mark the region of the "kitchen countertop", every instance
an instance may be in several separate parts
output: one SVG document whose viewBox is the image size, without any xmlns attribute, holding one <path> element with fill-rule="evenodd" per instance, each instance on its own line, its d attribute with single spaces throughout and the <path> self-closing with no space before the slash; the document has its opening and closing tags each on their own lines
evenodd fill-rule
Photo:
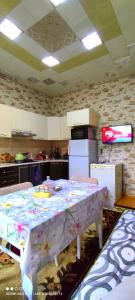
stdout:
<svg viewBox="0 0 135 300">
<path fill-rule="evenodd" d="M 0 163 L 0 168 L 5 167 L 17 166 L 36 164 L 50 162 L 68 162 L 68 160 L 64 159 L 49 159 L 47 160 L 40 160 L 31 162 L 21 163 Z"/>
</svg>

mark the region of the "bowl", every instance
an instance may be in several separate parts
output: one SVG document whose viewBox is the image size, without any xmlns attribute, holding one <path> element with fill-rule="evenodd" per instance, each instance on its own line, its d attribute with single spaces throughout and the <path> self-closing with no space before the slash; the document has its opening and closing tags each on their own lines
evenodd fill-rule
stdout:
<svg viewBox="0 0 135 300">
<path fill-rule="evenodd" d="M 58 191 L 62 189 L 62 187 L 58 185 L 53 188 L 55 189 L 53 190 Z"/>
</svg>

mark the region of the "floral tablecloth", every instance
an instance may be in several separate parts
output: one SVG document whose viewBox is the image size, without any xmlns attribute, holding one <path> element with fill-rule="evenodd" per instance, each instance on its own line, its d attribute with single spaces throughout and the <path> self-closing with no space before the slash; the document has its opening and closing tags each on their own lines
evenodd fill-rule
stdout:
<svg viewBox="0 0 135 300">
<path fill-rule="evenodd" d="M 82 232 L 92 223 L 97 219 L 102 210 L 104 201 L 107 199 L 108 195 L 107 188 L 87 183 L 82 183 L 65 180 L 59 180 L 54 183 L 61 185 L 62 189 L 58 192 L 53 192 L 53 195 L 49 198 L 38 198 L 34 197 L 35 187 L 26 190 L 15 192 L 11 194 L 0 196 L 0 237 L 6 240 L 20 249 L 24 249 L 21 259 L 22 283 L 26 294 L 31 300 L 32 286 L 30 286 L 32 277 L 42 266 L 53 259 L 55 255 L 59 253 L 76 238 L 77 235 Z"/>
</svg>

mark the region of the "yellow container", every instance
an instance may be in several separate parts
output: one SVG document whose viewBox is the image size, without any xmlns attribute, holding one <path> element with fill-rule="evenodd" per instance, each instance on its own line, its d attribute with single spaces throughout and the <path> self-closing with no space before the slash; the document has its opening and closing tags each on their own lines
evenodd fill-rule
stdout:
<svg viewBox="0 0 135 300">
<path fill-rule="evenodd" d="M 37 198 L 48 198 L 52 196 L 52 193 L 48 191 L 46 192 L 35 192 L 33 196 Z"/>
</svg>

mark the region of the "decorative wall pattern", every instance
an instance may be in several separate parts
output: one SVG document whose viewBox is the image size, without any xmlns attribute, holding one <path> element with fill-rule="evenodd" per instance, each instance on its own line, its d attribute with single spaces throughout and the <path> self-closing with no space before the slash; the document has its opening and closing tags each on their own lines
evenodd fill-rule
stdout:
<svg viewBox="0 0 135 300">
<path fill-rule="evenodd" d="M 51 98 L 45 94 L 38 91 L 33 90 L 28 87 L 23 85 L 23 84 L 16 80 L 14 80 L 6 75 L 0 74 L 0 103 L 26 110 L 41 114 L 49 115 L 51 112 L 51 108 L 50 104 Z"/>
<path fill-rule="evenodd" d="M 112 163 L 123 163 L 123 189 L 126 194 L 131 195 L 135 195 L 135 142 L 130 144 L 103 145 L 101 141 L 101 127 L 111 125 L 119 125 L 131 123 L 135 129 L 135 76 L 116 80 L 99 85 L 95 86 L 89 86 L 84 89 L 77 90 L 73 93 L 64 95 L 60 97 L 55 97 L 53 104 L 53 110 L 52 108 L 53 115 L 65 115 L 67 111 L 70 111 L 87 107 L 91 108 L 100 113 L 100 128 L 97 133 L 98 145 L 98 155 L 99 161 L 104 161 Z"/>
<path fill-rule="evenodd" d="M 135 142 L 131 144 L 127 144 L 103 145 L 101 142 L 101 127 L 106 125 L 119 125 L 131 123 L 135 129 L 135 76 L 121 79 L 94 86 L 90 85 L 84 88 L 76 89 L 74 92 L 52 98 L 42 93 L 35 91 L 4 75 L 0 75 L 0 103 L 2 103 L 38 113 L 48 115 L 54 115 L 59 116 L 66 115 L 67 111 L 85 108 L 86 106 L 91 108 L 100 113 L 100 128 L 97 133 L 98 145 L 98 151 L 99 161 L 104 161 L 114 163 L 123 163 L 123 189 L 126 194 L 131 195 L 135 195 Z M 59 147 L 61 147 L 63 153 L 66 149 L 66 143 L 59 142 Z M 33 144 L 29 145 L 29 150 L 33 151 Z M 8 145 L 4 142 L 4 147 L 10 148 L 9 143 Z M 49 149 L 52 145 L 44 145 Z M 39 143 L 34 149 L 40 148 Z M 55 142 L 53 142 L 53 146 L 55 146 Z M 0 153 L 2 148 L 0 147 Z M 17 146 L 15 146 L 15 150 Z"/>
</svg>

